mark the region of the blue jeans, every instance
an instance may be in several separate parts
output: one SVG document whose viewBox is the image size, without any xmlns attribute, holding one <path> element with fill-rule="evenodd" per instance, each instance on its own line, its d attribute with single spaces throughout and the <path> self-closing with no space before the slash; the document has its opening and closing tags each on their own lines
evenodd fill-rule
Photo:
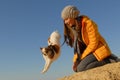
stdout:
<svg viewBox="0 0 120 80">
<path fill-rule="evenodd" d="M 100 66 L 104 65 L 108 63 L 110 63 L 109 59 L 107 59 L 107 58 L 102 61 L 98 61 L 95 56 L 91 53 L 92 54 L 90 54 L 82 60 L 81 61 L 78 65 L 77 68 L 77 72 L 83 71 L 86 70 Z"/>
</svg>

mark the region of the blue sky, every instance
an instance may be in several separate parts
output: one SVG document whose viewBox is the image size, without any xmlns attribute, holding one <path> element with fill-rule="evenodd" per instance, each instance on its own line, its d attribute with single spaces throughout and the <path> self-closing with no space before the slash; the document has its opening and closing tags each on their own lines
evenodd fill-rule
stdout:
<svg viewBox="0 0 120 80">
<path fill-rule="evenodd" d="M 61 12 L 63 8 L 67 5 L 75 5 L 80 11 L 80 13 L 88 16 L 98 24 L 98 27 L 100 32 L 106 40 L 108 43 L 112 52 L 118 56 L 120 56 L 120 46 L 119 48 L 120 42 L 119 44 L 120 38 L 119 36 L 120 32 L 120 4 L 119 6 L 120 1 L 118 0 L 112 1 L 114 0 L 61 0 L 0 0 L 0 80 L 55 80 L 66 75 L 70 75 L 74 73 L 72 69 L 72 65 L 73 49 L 65 45 L 61 48 L 61 55 L 59 59 L 53 63 L 47 73 L 43 74 L 39 73 L 42 71 L 44 64 L 44 60 L 39 49 L 42 46 L 46 46 L 47 44 L 47 40 L 49 36 L 54 30 L 58 30 L 61 35 L 61 44 L 63 41 L 63 22 L 61 18 Z"/>
</svg>

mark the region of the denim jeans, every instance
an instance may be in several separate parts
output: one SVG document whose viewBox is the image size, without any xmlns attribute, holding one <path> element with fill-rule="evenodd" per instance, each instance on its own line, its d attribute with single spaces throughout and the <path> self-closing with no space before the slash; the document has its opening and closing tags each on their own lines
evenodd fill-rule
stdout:
<svg viewBox="0 0 120 80">
<path fill-rule="evenodd" d="M 110 63 L 109 59 L 107 59 L 107 58 L 102 61 L 98 61 L 95 56 L 91 53 L 92 54 L 90 54 L 82 60 L 81 61 L 78 65 L 77 68 L 77 72 L 83 71 L 86 70 L 100 66 L 104 65 L 108 63 Z"/>
</svg>

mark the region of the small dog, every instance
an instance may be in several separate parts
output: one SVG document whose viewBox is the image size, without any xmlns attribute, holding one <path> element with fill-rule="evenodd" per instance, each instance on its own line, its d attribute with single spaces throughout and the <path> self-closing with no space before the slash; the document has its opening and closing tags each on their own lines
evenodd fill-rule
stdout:
<svg viewBox="0 0 120 80">
<path fill-rule="evenodd" d="M 57 58 L 58 60 L 58 58 L 60 55 L 60 39 L 61 37 L 59 33 L 57 32 L 59 31 L 56 31 L 52 32 L 52 33 L 48 39 L 48 46 L 46 47 L 40 48 L 41 51 L 44 59 L 45 61 L 45 65 L 43 71 L 42 69 L 42 73 L 45 73 L 49 68 L 52 62 L 54 62 Z"/>
</svg>

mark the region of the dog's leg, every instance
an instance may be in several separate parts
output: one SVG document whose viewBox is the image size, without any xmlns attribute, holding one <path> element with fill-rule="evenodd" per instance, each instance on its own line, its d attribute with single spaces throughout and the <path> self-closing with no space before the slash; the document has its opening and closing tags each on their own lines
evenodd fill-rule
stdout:
<svg viewBox="0 0 120 80">
<path fill-rule="evenodd" d="M 49 68 L 52 62 L 50 59 L 46 58 L 44 58 L 45 60 L 45 65 L 43 70 L 42 73 L 45 73 Z"/>
</svg>

